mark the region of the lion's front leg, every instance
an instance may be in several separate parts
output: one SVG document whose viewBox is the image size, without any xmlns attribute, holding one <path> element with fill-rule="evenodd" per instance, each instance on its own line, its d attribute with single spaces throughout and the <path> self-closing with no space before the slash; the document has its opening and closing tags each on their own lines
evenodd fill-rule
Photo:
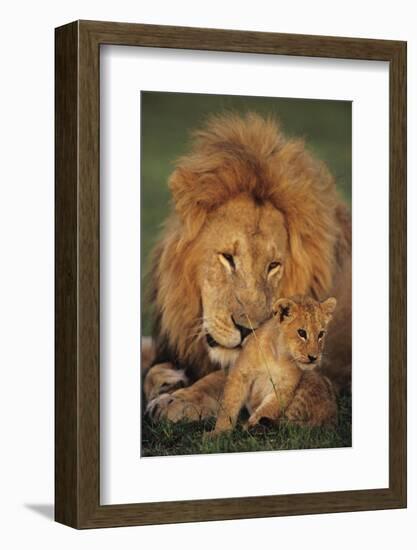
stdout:
<svg viewBox="0 0 417 550">
<path fill-rule="evenodd" d="M 147 405 L 146 412 L 153 421 L 165 419 L 175 422 L 182 420 L 191 421 L 200 420 L 211 417 L 216 417 L 221 403 L 221 399 L 226 379 L 226 374 L 222 371 L 216 371 L 204 377 L 188 387 L 177 390 L 170 394 L 163 394 L 151 400 Z"/>
</svg>

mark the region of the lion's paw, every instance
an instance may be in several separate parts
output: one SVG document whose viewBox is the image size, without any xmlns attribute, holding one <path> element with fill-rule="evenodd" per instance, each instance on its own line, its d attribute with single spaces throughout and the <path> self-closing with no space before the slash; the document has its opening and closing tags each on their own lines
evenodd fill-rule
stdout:
<svg viewBox="0 0 417 550">
<path fill-rule="evenodd" d="M 147 399 L 150 402 L 159 395 L 171 393 L 181 388 L 185 387 L 188 383 L 188 379 L 183 370 L 177 369 L 170 363 L 161 363 L 150 368 L 144 380 L 144 392 Z"/>
<path fill-rule="evenodd" d="M 180 397 L 172 394 L 162 394 L 149 402 L 146 409 L 146 414 L 154 421 L 158 421 L 164 419 L 168 420 L 172 422 L 177 422 L 181 420 L 194 421 L 201 420 L 202 412 L 197 406 L 192 403 L 188 402 Z"/>
</svg>

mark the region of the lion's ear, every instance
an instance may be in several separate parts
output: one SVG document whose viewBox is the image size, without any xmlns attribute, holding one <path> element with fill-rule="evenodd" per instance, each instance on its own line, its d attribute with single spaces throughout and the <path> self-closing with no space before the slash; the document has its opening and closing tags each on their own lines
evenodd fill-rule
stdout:
<svg viewBox="0 0 417 550">
<path fill-rule="evenodd" d="M 332 297 L 328 298 L 328 299 L 321 303 L 321 308 L 325 315 L 326 321 L 328 323 L 331 319 L 337 304 L 337 302 L 336 298 Z"/>
<path fill-rule="evenodd" d="M 280 324 L 293 320 L 296 314 L 298 307 L 296 303 L 289 299 L 283 298 L 274 303 L 273 309 L 273 313 L 277 319 Z"/>
</svg>

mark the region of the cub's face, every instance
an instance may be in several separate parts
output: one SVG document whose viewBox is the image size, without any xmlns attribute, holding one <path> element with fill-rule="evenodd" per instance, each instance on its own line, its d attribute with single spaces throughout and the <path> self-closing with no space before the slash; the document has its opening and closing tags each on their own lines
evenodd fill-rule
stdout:
<svg viewBox="0 0 417 550">
<path fill-rule="evenodd" d="M 300 368 L 304 370 L 311 370 L 320 364 L 322 356 L 327 330 L 327 326 L 331 319 L 336 305 L 336 298 L 330 298 L 325 301 L 320 303 L 310 298 L 303 298 L 300 302 L 287 299 L 278 300 L 274 309 L 276 312 L 276 317 L 280 327 L 280 336 L 279 345 L 285 347 L 287 351 L 297 362 Z"/>
<path fill-rule="evenodd" d="M 241 195 L 231 200 L 209 215 L 201 236 L 203 254 L 200 261 L 198 277 L 202 301 L 202 330 L 211 358 L 224 366 L 232 364 L 236 358 L 245 337 L 255 328 L 272 315 L 272 305 L 280 294 L 280 284 L 284 273 L 288 239 L 283 215 L 269 203 L 257 204 L 247 196 Z"/>
</svg>

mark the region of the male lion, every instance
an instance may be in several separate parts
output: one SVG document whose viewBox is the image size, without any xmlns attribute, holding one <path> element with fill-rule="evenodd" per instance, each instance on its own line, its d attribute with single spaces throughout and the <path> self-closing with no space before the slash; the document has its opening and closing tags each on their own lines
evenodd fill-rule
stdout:
<svg viewBox="0 0 417 550">
<path fill-rule="evenodd" d="M 326 354 L 321 368 L 337 387 L 349 384 L 351 368 L 351 223 L 349 211 L 338 195 L 334 181 L 325 164 L 313 157 L 299 140 L 286 140 L 276 122 L 250 112 L 245 117 L 230 114 L 212 118 L 204 129 L 195 133 L 192 152 L 180 159 L 169 181 L 174 207 L 166 223 L 164 233 L 154 251 L 151 272 L 152 300 L 155 310 L 153 339 L 155 355 L 144 384 L 145 396 L 149 400 L 148 411 L 153 419 L 190 420 L 216 415 L 225 382 L 225 368 L 233 366 L 246 336 L 272 315 L 272 304 L 280 297 L 308 294 L 319 301 L 335 295 L 339 305 L 329 332 Z"/>
</svg>

